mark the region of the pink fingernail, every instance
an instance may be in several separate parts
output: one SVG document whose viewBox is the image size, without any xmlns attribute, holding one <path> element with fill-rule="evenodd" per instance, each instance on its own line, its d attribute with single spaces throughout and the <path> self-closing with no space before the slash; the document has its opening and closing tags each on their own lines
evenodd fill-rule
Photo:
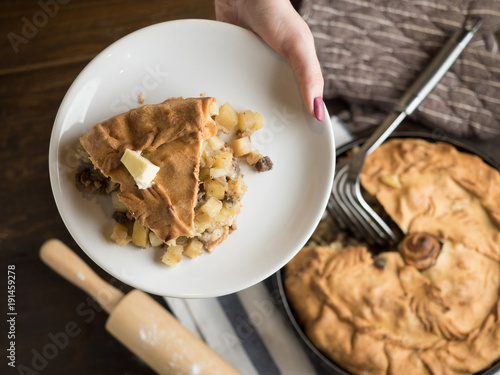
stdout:
<svg viewBox="0 0 500 375">
<path fill-rule="evenodd" d="M 323 99 L 321 97 L 317 97 L 315 98 L 314 99 L 313 105 L 314 107 L 314 113 L 317 120 L 322 122 L 325 118 L 325 112 Z"/>
</svg>

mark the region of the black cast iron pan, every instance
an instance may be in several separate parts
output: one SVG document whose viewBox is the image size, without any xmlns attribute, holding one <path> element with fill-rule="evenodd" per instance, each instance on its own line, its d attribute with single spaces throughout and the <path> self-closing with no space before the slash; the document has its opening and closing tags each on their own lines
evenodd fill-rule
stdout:
<svg viewBox="0 0 500 375">
<path fill-rule="evenodd" d="M 278 303 L 288 319 L 290 324 L 303 345 L 306 352 L 317 365 L 322 374 L 341 375 L 352 375 L 327 357 L 318 349 L 312 344 L 305 334 L 294 316 L 293 308 L 289 305 L 284 287 L 285 270 L 281 269 L 273 276 L 273 280 L 279 293 L 279 299 Z M 490 157 L 464 141 L 460 141 L 444 135 L 421 131 L 399 131 L 390 136 L 389 139 L 398 138 L 418 138 L 426 140 L 430 142 L 443 142 L 448 143 L 454 146 L 460 151 L 470 153 L 478 156 L 491 166 L 500 171 L 500 165 Z M 338 148 L 336 154 L 338 158 L 345 156 L 347 152 L 354 147 L 362 144 L 366 138 L 358 139 Z M 500 372 L 500 359 L 489 368 L 474 375 L 494 375 Z"/>
</svg>

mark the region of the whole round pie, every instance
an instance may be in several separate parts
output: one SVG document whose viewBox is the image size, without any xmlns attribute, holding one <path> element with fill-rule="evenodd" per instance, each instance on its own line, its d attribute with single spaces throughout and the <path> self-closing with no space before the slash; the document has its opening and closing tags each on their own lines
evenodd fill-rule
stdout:
<svg viewBox="0 0 500 375">
<path fill-rule="evenodd" d="M 295 315 L 311 342 L 336 363 L 353 374 L 471 374 L 491 366 L 500 356 L 500 173 L 476 156 L 459 151 L 448 143 L 432 143 L 419 139 L 393 139 L 383 144 L 368 157 L 360 177 L 363 187 L 377 199 L 406 235 L 398 247 L 373 255 L 366 246 L 333 243 L 328 246 L 307 246 L 286 267 L 285 289 Z"/>
</svg>

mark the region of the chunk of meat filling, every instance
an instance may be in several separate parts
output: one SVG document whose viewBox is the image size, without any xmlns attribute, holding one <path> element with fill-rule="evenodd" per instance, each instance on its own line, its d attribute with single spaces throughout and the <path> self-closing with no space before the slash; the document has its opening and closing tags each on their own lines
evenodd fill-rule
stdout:
<svg viewBox="0 0 500 375">
<path fill-rule="evenodd" d="M 105 194 L 109 179 L 108 179 L 98 170 L 91 167 L 85 167 L 76 173 L 76 181 L 77 185 L 83 188 L 87 193 L 92 194 Z"/>
<path fill-rule="evenodd" d="M 273 168 L 273 164 L 271 160 L 268 156 L 264 156 L 257 161 L 254 166 L 257 171 L 259 172 L 263 172 L 271 170 Z"/>
</svg>

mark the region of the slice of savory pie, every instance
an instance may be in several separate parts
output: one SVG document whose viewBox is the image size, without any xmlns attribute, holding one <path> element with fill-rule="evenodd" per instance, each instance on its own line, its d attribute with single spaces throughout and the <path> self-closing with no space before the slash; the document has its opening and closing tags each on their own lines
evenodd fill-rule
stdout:
<svg viewBox="0 0 500 375">
<path fill-rule="evenodd" d="M 233 156 L 232 149 L 217 136 L 217 125 L 211 117 L 218 114 L 219 106 L 215 98 L 204 97 L 200 98 L 172 98 L 155 105 L 145 105 L 96 124 L 91 130 L 79 139 L 94 167 L 119 186 L 117 197 L 134 221 L 134 226 L 143 226 L 145 235 L 145 242 L 149 241 L 154 245 L 165 243 L 166 251 L 162 259 L 165 264 L 174 265 L 180 261 L 183 255 L 195 258 L 205 250 L 212 252 L 235 228 L 235 219 L 240 210 L 240 201 L 247 189 L 239 172 L 238 161 Z M 141 181 L 136 174 L 151 166 L 150 181 Z M 129 156 L 140 164 L 135 170 L 124 161 Z"/>
</svg>

